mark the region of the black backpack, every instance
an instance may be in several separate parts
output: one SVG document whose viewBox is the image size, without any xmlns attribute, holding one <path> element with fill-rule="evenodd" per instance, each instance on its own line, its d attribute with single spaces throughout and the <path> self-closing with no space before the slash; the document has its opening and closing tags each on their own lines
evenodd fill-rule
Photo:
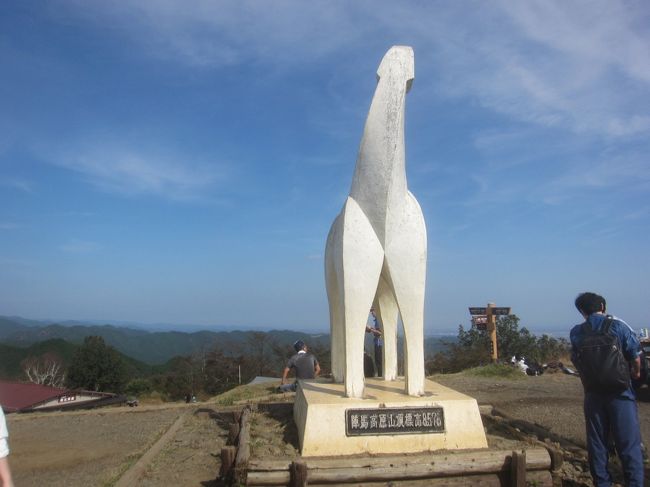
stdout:
<svg viewBox="0 0 650 487">
<path fill-rule="evenodd" d="M 620 393 L 630 387 L 630 374 L 629 365 L 622 352 L 621 345 L 618 337 L 609 333 L 613 320 L 613 316 L 607 315 L 599 331 L 594 331 L 590 323 L 586 321 L 582 325 L 585 336 L 577 351 L 577 361 L 576 366 L 579 370 L 584 389 L 588 392 L 613 393 Z"/>
</svg>

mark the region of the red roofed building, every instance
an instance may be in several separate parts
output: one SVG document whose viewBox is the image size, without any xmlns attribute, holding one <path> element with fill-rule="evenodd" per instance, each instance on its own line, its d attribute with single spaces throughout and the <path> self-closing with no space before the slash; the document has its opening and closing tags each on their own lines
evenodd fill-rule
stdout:
<svg viewBox="0 0 650 487">
<path fill-rule="evenodd" d="M 111 404 L 125 402 L 124 396 L 119 396 L 115 394 L 89 391 L 64 389 L 30 383 L 24 383 L 0 380 L 0 404 L 5 412 L 25 412 L 85 408 L 89 408 Z"/>
</svg>

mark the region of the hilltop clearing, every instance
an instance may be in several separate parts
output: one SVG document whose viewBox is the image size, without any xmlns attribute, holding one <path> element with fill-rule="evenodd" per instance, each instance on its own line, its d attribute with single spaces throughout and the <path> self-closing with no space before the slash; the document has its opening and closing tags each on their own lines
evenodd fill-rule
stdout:
<svg viewBox="0 0 650 487">
<path fill-rule="evenodd" d="M 220 448 L 225 445 L 232 410 L 248 402 L 271 401 L 273 405 L 259 406 L 253 421 L 253 455 L 296 456 L 297 448 L 291 405 L 293 394 L 274 394 L 274 384 L 260 384 L 255 386 L 242 386 L 202 403 L 190 404 L 178 403 L 143 406 L 137 408 L 119 407 L 100 410 L 60 413 L 39 413 L 8 416 L 12 453 L 10 458 L 17 484 L 24 487 L 45 485 L 58 486 L 114 485 L 149 450 L 151 458 L 140 468 L 138 485 L 178 485 L 202 487 L 216 485 Z M 501 447 L 512 442 L 548 440 L 562 449 L 565 455 L 564 485 L 590 485 L 585 459 L 581 385 L 578 378 L 560 373 L 537 376 L 476 376 L 472 370 L 463 373 L 433 376 L 434 380 L 477 398 L 479 404 L 492 405 L 497 416 L 484 418 L 491 445 Z M 638 407 L 643 438 L 650 438 L 650 395 L 645 389 Z M 174 424 L 177 428 L 164 437 Z"/>
</svg>

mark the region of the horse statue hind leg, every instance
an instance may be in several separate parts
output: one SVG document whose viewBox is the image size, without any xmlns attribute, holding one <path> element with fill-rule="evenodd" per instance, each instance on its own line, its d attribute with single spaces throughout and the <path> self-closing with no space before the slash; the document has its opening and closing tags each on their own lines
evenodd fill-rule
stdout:
<svg viewBox="0 0 650 487">
<path fill-rule="evenodd" d="M 421 210 L 406 184 L 404 138 L 404 118 L 405 98 L 414 76 L 413 50 L 409 47 L 395 46 L 386 53 L 377 71 L 378 81 L 364 129 L 350 193 L 341 212 L 335 220 L 328 236 L 325 255 L 325 270 L 330 312 L 330 324 L 332 340 L 332 363 L 334 380 L 345 383 L 345 394 L 349 397 L 362 397 L 364 385 L 363 366 L 363 343 L 368 311 L 376 297 L 380 300 L 379 309 L 397 305 L 405 331 L 406 393 L 420 396 L 424 390 L 423 328 L 424 289 L 426 265 L 426 231 Z M 386 378 L 396 376 L 396 352 L 386 365 Z M 388 311 L 384 311 L 386 324 L 393 327 Z"/>
</svg>

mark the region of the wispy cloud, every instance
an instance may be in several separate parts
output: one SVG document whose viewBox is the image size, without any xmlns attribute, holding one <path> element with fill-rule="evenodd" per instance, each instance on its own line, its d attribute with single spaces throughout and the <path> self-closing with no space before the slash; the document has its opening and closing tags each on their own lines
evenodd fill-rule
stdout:
<svg viewBox="0 0 650 487">
<path fill-rule="evenodd" d="M 650 128 L 647 124 L 648 108 L 637 101 L 646 98 L 650 91 L 650 70 L 646 55 L 650 48 L 650 33 L 640 27 L 637 18 L 641 3 L 636 10 L 610 2 L 569 3 L 548 1 L 512 3 L 503 1 L 496 5 L 480 3 L 473 10 L 457 3 L 453 7 L 444 9 L 435 26 L 437 48 L 434 55 L 440 60 L 443 82 L 439 86 L 453 96 L 471 96 L 484 106 L 516 119 L 543 126 L 567 128 L 577 133 L 591 133 L 615 137 L 647 134 Z M 461 11 L 472 11 L 459 22 Z"/>
<path fill-rule="evenodd" d="M 556 179 L 546 186 L 545 190 L 551 193 L 571 193 L 580 188 L 605 188 L 620 187 L 626 191 L 647 191 L 650 187 L 650 174 L 647 161 L 639 157 L 622 155 L 612 157 L 604 156 L 600 159 L 595 161 L 586 161 L 580 164 L 576 164 L 571 170 Z"/>
<path fill-rule="evenodd" d="M 110 18 L 112 22 L 117 23 L 152 56 L 182 62 L 187 65 L 202 68 L 224 67 L 243 63 L 268 61 L 290 65 L 331 52 L 343 45 L 351 45 L 362 36 L 362 30 L 358 29 L 344 4 L 330 3 L 309 3 L 281 0 L 268 4 L 251 1 L 229 1 L 191 0 L 181 3 L 171 0 L 156 0 L 145 2 L 127 0 L 110 5 L 103 2 L 88 3 L 77 0 L 62 0 L 60 4 L 67 6 L 66 13 L 94 22 L 101 18 Z"/>
<path fill-rule="evenodd" d="M 13 230 L 20 227 L 18 226 L 20 225 L 11 222 L 0 222 L 0 230 Z"/>
<path fill-rule="evenodd" d="M 34 188 L 33 183 L 23 179 L 13 178 L 8 178 L 6 179 L 0 179 L 0 185 L 6 187 L 17 190 L 27 193 L 34 193 Z"/>
<path fill-rule="evenodd" d="M 650 214 L 650 206 L 644 206 L 628 213 L 623 216 L 624 219 L 633 221 L 647 218 Z"/>
<path fill-rule="evenodd" d="M 75 239 L 73 239 L 65 243 L 60 246 L 60 250 L 61 250 L 67 253 L 78 254 L 85 254 L 94 253 L 100 250 L 102 247 L 99 243 L 95 242 Z"/>
<path fill-rule="evenodd" d="M 124 148 L 117 148 L 98 143 L 96 147 L 74 154 L 66 153 L 55 158 L 53 163 L 79 173 L 89 182 L 104 191 L 126 195 L 152 195 L 168 199 L 189 201 L 202 199 L 215 183 L 223 180 L 225 165 L 220 163 L 211 164 L 186 160 Z"/>
<path fill-rule="evenodd" d="M 424 69 L 424 78 L 433 81 L 432 94 L 471 98 L 487 108 L 521 121 L 614 137 L 642 136 L 650 133 L 650 108 L 639 101 L 650 97 L 650 32 L 646 27 L 650 19 L 650 10 L 643 2 L 619 3 L 602 0 L 586 2 L 565 2 L 560 0 L 502 1 L 488 3 L 475 1 L 422 4 L 390 2 L 315 2 L 279 1 L 273 2 L 192 0 L 180 3 L 170 0 L 99 2 L 89 5 L 78 0 L 61 0 L 69 15 L 85 16 L 88 21 L 111 19 L 110 24 L 116 23 L 150 56 L 162 57 L 191 66 L 217 68 L 239 64 L 262 64 L 271 71 L 282 70 L 289 73 L 298 66 L 324 61 L 339 63 L 338 75 L 350 64 L 390 42 L 415 45 L 417 70 Z"/>
</svg>

